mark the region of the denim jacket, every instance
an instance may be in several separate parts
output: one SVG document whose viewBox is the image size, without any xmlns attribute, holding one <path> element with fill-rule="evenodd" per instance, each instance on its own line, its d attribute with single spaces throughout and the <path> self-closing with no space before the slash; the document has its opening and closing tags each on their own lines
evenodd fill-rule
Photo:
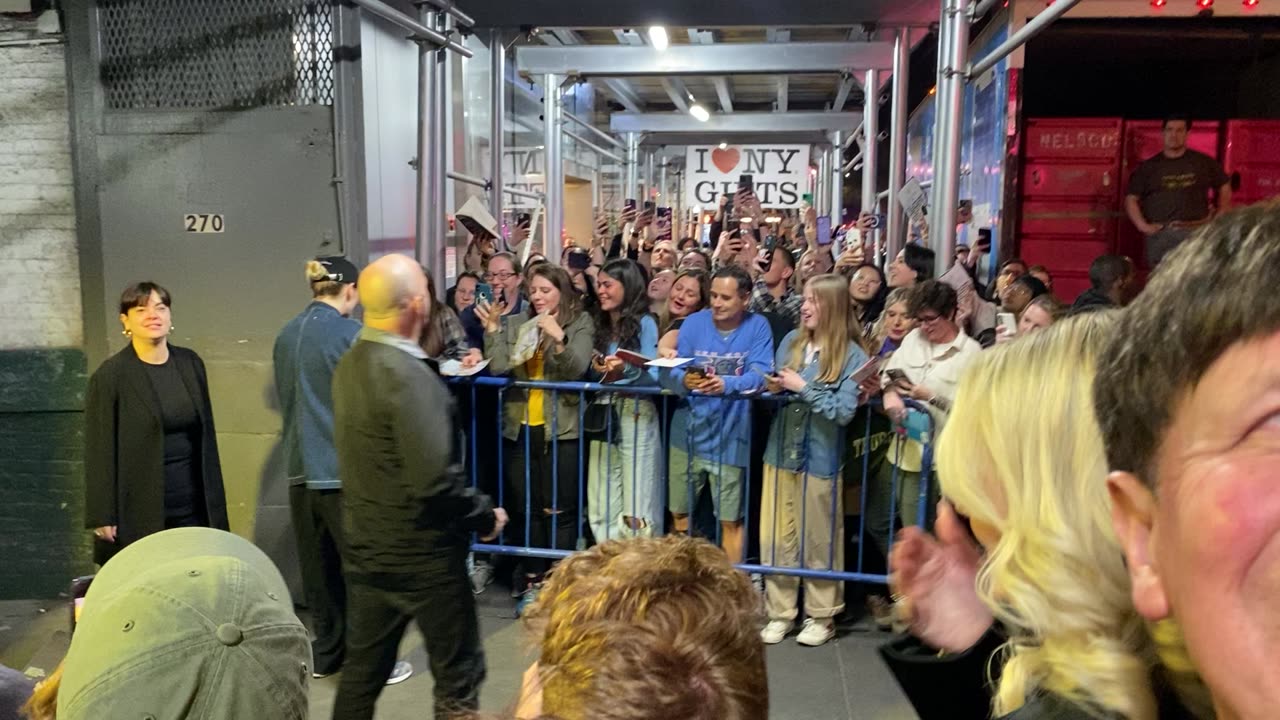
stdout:
<svg viewBox="0 0 1280 720">
<path fill-rule="evenodd" d="M 850 377 L 867 359 L 865 352 L 854 342 L 849 342 L 838 381 L 831 383 L 820 382 L 816 379 L 820 371 L 820 353 L 797 371 L 807 383 L 802 391 L 780 406 L 772 424 L 763 461 L 768 465 L 794 472 L 806 472 L 813 476 L 828 479 L 834 478 L 840 469 L 845 445 L 845 429 L 857 409 L 859 396 L 859 384 Z M 803 342 L 802 330 L 792 330 L 783 340 L 777 352 L 776 367 L 785 367 L 790 358 L 792 342 Z"/>
<path fill-rule="evenodd" d="M 334 445 L 334 416 L 332 392 L 332 379 L 337 363 L 352 345 L 362 326 L 326 303 L 314 301 L 284 327 L 274 343 L 273 357 L 275 384 L 283 419 L 283 445 L 289 485 L 304 485 L 315 490 L 341 489 Z"/>
</svg>

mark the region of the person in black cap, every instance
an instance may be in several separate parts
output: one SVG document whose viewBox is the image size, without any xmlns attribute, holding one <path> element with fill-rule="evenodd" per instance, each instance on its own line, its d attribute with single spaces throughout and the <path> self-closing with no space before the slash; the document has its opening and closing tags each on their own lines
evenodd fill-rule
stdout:
<svg viewBox="0 0 1280 720">
<path fill-rule="evenodd" d="M 346 585 L 342 569 L 343 535 L 340 504 L 341 492 L 333 434 L 334 425 L 332 379 L 339 359 L 350 349 L 360 331 L 360 324 L 349 317 L 360 302 L 356 288 L 359 269 L 346 257 L 319 257 L 307 263 L 305 273 L 313 298 L 304 310 L 286 324 L 275 341 L 273 356 L 276 390 L 283 419 L 282 441 L 289 487 L 289 498 L 306 600 L 311 613 L 313 635 L 313 677 L 322 678 L 338 671 L 344 661 L 345 647 Z M 406 662 L 399 662 L 390 678 L 389 684 L 409 678 L 413 668 Z"/>
<path fill-rule="evenodd" d="M 196 352 L 170 344 L 169 336 L 173 329 L 170 291 L 153 282 L 139 282 L 123 290 L 119 306 L 119 318 L 129 343 L 95 370 L 89 382 L 85 406 L 85 524 L 95 535 L 94 561 L 102 565 L 128 544 L 168 528 L 198 526 L 229 529 L 226 502 L 205 366 Z"/>
</svg>

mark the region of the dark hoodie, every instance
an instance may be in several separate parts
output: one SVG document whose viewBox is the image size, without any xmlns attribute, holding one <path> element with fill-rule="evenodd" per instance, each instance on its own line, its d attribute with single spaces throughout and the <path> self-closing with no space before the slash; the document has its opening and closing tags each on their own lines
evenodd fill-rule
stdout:
<svg viewBox="0 0 1280 720">
<path fill-rule="evenodd" d="M 1115 307 L 1116 305 L 1107 295 L 1096 289 L 1091 288 L 1080 294 L 1074 302 L 1071 308 L 1071 314 L 1077 314 Z"/>
</svg>

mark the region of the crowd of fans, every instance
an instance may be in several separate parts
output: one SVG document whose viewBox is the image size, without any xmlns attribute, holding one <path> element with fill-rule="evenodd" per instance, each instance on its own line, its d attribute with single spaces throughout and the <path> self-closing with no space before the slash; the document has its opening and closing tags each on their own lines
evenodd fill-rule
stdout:
<svg viewBox="0 0 1280 720">
<path fill-rule="evenodd" d="M 933 279 L 934 252 L 909 244 L 881 272 L 862 243 L 820 244 L 810 221 L 770 232 L 749 196 L 717 214 L 711 246 L 656 238 L 647 212 L 624 214 L 623 232 L 564 254 L 561 266 L 534 255 L 526 263 L 479 237 L 464 255 L 469 266 L 440 304 L 422 269 L 381 264 L 355 295 L 353 265 L 323 258 L 307 265 L 312 291 L 331 310 L 282 333 L 276 350 L 279 378 L 308 376 L 307 367 L 281 368 L 280 354 L 322 327 L 340 357 L 334 388 L 278 389 L 291 405 L 338 404 L 337 458 L 306 456 L 294 515 L 343 556 L 317 559 L 306 581 L 310 603 L 349 603 L 342 718 L 370 716 L 378 685 L 398 671 L 379 619 L 440 627 L 432 654 L 438 717 L 472 713 L 484 673 L 472 606 L 431 586 L 401 587 L 396 552 L 417 563 L 412 532 L 389 547 L 341 537 L 343 526 L 367 532 L 398 502 L 394 483 L 349 482 L 351 458 L 380 459 L 384 440 L 358 432 L 396 408 L 385 443 L 453 403 L 428 386 L 390 382 L 382 399 L 360 392 L 388 374 L 421 372 L 394 352 L 533 383 L 504 389 L 499 405 L 459 396 L 460 416 L 500 422 L 463 424 L 478 452 L 464 453 L 448 433 L 422 450 L 425 508 L 402 507 L 397 527 L 448 527 L 429 574 L 462 579 L 463 532 L 510 544 L 578 552 L 557 563 L 529 555 L 512 570 L 512 584 L 540 650 L 513 714 L 523 718 L 763 718 L 769 706 L 762 645 L 784 640 L 804 612 L 798 643 L 819 646 L 834 637 L 846 590 L 833 580 L 769 575 L 760 593 L 732 566 L 756 554 L 765 565 L 844 570 L 847 515 L 862 514 L 866 542 L 887 556 L 892 596 L 880 605 L 911 634 L 882 651 L 921 717 L 1262 719 L 1279 706 L 1274 609 L 1280 508 L 1269 485 L 1280 448 L 1279 306 L 1268 288 L 1280 274 L 1280 208 L 1260 205 L 1221 216 L 1168 256 L 1135 301 L 1132 262 L 1108 255 L 1092 262 L 1089 289 L 1069 304 L 1054 297 L 1049 273 L 1016 259 L 1002 263 L 993 288 L 982 287 L 975 270 L 984 247 L 965 248 L 942 278 Z M 176 688 L 191 674 L 227 681 L 201 653 L 274 653 L 273 675 L 243 675 L 288 717 L 306 717 L 297 703 L 309 677 L 337 671 L 342 650 L 310 651 L 275 570 L 224 538 L 225 512 L 204 367 L 195 353 L 166 345 L 171 297 L 157 285 L 126 290 L 120 317 L 131 346 L 91 381 L 89 417 L 117 419 L 90 433 L 88 521 L 106 565 L 85 602 L 85 622 L 61 671 L 32 699 L 32 717 L 75 716 L 89 692 L 155 698 L 156 715 L 172 716 L 162 683 L 115 685 L 94 633 L 146 633 L 145 660 L 190 647 L 186 663 L 165 663 Z M 180 638 L 131 597 L 165 597 L 204 572 L 255 601 L 201 609 Z M 160 427 L 137 427 L 128 421 L 131 383 L 157 389 Z M 356 557 L 349 601 L 313 597 L 312 585 Z M 211 682 L 184 703 L 264 703 Z M 223 557 L 209 566 L 175 535 L 207 531 Z M 286 442 L 311 442 L 326 429 L 286 410 Z M 123 467 L 113 447 L 154 447 L 161 467 Z M 461 458 L 487 495 L 512 498 L 510 515 L 461 483 Z M 609 389 L 592 395 L 537 384 L 589 379 Z M 481 556 L 469 572 L 473 591 L 482 591 L 494 572 Z M 926 437 L 936 438 L 936 478 L 924 464 Z M 364 329 L 347 319 L 359 299 L 367 307 Z M 342 485 L 340 509 L 326 506 L 322 492 Z"/>
</svg>

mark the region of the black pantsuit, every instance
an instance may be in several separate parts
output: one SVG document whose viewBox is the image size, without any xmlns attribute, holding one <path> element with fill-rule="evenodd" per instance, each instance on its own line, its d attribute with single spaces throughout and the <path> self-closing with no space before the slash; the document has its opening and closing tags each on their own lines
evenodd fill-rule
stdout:
<svg viewBox="0 0 1280 720">
<path fill-rule="evenodd" d="M 90 378 L 86 401 L 85 474 L 86 500 L 84 526 L 90 528 L 117 525 L 116 542 L 95 541 L 94 562 L 103 563 L 128 544 L 171 526 L 199 524 L 225 530 L 229 529 L 224 489 L 205 366 L 194 350 L 169 345 L 170 359 L 194 405 L 200 426 L 191 457 L 200 502 L 195 517 L 170 517 L 165 505 L 165 432 L 161 404 L 144 364 L 131 344 L 104 362 Z"/>
</svg>

